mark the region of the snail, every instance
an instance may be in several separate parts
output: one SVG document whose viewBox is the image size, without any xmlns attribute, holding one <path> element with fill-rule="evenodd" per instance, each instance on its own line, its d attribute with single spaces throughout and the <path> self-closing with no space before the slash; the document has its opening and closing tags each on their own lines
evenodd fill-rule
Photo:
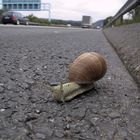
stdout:
<svg viewBox="0 0 140 140">
<path fill-rule="evenodd" d="M 81 84 L 93 82 L 98 80 L 102 78 L 106 72 L 107 68 L 105 60 L 102 56 L 97 53 L 93 52 L 88 52 L 90 53 L 85 53 L 79 56 L 71 65 L 69 71 L 69 78 L 70 82 L 74 82 L 73 81 L 80 84 L 81 82 Z"/>
<path fill-rule="evenodd" d="M 94 88 L 94 82 L 102 78 L 105 74 L 107 70 L 107 65 L 105 60 L 100 54 L 93 52 L 87 52 L 82 54 L 77 58 L 76 58 L 74 62 L 70 65 L 69 69 L 69 73 L 68 80 L 69 78 L 69 83 L 66 83 L 55 86 L 52 87 L 52 93 L 54 98 L 58 101 L 68 101 L 72 99 L 76 96 L 90 90 Z"/>
</svg>

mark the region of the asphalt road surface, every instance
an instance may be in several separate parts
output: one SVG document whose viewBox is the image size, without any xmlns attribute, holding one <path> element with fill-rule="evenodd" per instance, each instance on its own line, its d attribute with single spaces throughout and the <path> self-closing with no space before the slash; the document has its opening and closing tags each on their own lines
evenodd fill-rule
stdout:
<svg viewBox="0 0 140 140">
<path fill-rule="evenodd" d="M 140 140 L 140 93 L 138 88 L 131 76 L 130 76 L 112 47 L 109 44 L 105 38 L 101 30 L 76 29 L 66 28 L 31 27 L 19 26 L 0 26 L 0 140 Z M 63 103 L 59 103 L 54 100 L 51 95 L 51 92 L 43 81 L 47 81 L 51 83 L 67 82 L 69 64 L 73 62 L 74 59 L 82 53 L 89 51 L 94 51 L 100 53 L 106 58 L 108 67 L 106 75 L 100 80 L 96 82 L 95 89 L 82 95 L 81 95 L 69 102 Z"/>
</svg>

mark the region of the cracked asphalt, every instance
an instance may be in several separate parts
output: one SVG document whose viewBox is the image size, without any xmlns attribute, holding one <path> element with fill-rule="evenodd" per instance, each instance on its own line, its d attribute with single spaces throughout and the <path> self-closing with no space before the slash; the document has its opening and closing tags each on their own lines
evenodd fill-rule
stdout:
<svg viewBox="0 0 140 140">
<path fill-rule="evenodd" d="M 82 29 L 60 28 L 36 27 L 13 26 L 9 26 L 0 26 L 0 140 L 140 140 L 140 91 L 136 84 L 123 65 L 117 54 L 107 41 L 101 30 L 90 30 Z M 88 51 L 94 51 L 101 54 L 106 58 L 108 67 L 106 75 L 100 80 L 95 83 L 95 89 L 91 90 L 91 91 L 81 95 L 69 102 L 63 103 L 59 103 L 54 100 L 51 95 L 51 92 L 45 82 L 56 83 L 63 82 L 67 82 L 69 64 L 73 62 L 74 59 L 82 53 L 87 52 Z"/>
</svg>

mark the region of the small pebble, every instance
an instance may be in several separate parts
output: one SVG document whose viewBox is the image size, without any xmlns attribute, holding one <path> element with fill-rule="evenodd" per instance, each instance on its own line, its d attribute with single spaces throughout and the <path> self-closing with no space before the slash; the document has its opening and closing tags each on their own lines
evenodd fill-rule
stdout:
<svg viewBox="0 0 140 140">
<path fill-rule="evenodd" d="M 137 71 L 140 71 L 140 66 L 138 66 L 134 69 Z"/>
<path fill-rule="evenodd" d="M 111 77 L 106 78 L 109 80 L 111 80 Z"/>
<path fill-rule="evenodd" d="M 34 111 L 38 114 L 42 112 L 41 111 L 37 109 Z"/>
<path fill-rule="evenodd" d="M 23 71 L 23 69 L 21 68 L 18 70 Z"/>
<path fill-rule="evenodd" d="M 0 83 L 0 86 L 4 86 L 4 84 L 2 83 Z"/>
<path fill-rule="evenodd" d="M 54 122 L 54 119 L 49 119 L 50 122 Z"/>
<path fill-rule="evenodd" d="M 119 118 L 120 117 L 120 113 L 118 112 L 111 112 L 109 115 L 109 117 L 113 118 L 111 119 Z"/>
<path fill-rule="evenodd" d="M 0 109 L 0 112 L 4 112 L 6 110 L 4 109 Z"/>
<path fill-rule="evenodd" d="M 44 66 L 45 70 L 47 67 L 48 66 Z"/>
</svg>

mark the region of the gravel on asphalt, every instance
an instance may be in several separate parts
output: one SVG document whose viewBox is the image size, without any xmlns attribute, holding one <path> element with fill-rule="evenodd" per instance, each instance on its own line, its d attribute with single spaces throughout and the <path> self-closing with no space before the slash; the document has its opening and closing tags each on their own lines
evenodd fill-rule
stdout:
<svg viewBox="0 0 140 140">
<path fill-rule="evenodd" d="M 100 30 L 73 29 L 57 28 L 50 28 L 40 27 L 36 28 L 28 27 L 10 27 L 6 26 L 4 27 L 0 27 L 0 101 L 0 139 L 3 140 L 69 140 L 139 140 L 140 136 L 140 94 L 139 89 L 123 65 L 121 61 Z M 63 103 L 58 103 L 52 99 L 51 92 L 45 83 L 47 81 L 51 83 L 63 82 L 67 82 L 69 64 L 73 62 L 74 59 L 82 53 L 87 52 L 88 51 L 94 51 L 103 55 L 107 61 L 108 69 L 105 77 L 95 83 L 95 89 L 82 95 L 81 95 L 69 102 Z"/>
</svg>

